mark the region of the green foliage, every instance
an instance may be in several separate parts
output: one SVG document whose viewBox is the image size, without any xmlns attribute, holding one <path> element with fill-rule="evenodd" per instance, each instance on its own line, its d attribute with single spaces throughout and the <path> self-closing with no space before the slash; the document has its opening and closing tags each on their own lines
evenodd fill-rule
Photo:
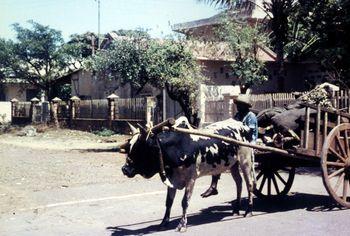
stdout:
<svg viewBox="0 0 350 236">
<path fill-rule="evenodd" d="M 96 135 L 104 137 L 108 137 L 114 135 L 115 133 L 115 132 L 109 129 L 103 127 L 102 129 L 98 131 L 96 131 L 92 132 Z"/>
<path fill-rule="evenodd" d="M 30 28 L 24 28 L 18 24 L 14 24 L 13 27 L 16 33 L 16 40 L 0 40 L 0 48 L 5 50 L 7 59 L 3 61 L 0 69 L 2 76 L 9 76 L 23 79 L 46 92 L 47 98 L 52 98 L 51 93 L 56 79 L 63 74 L 67 72 L 67 67 L 74 61 L 72 57 L 68 55 L 63 46 L 63 39 L 61 35 L 61 32 L 51 28 L 29 20 Z M 0 60 L 3 57 L 4 51 L 0 49 Z"/>
<path fill-rule="evenodd" d="M 11 41 L 7 41 L 3 39 L 0 38 L 0 81 L 5 78 L 10 76 L 11 74 L 9 67 L 13 58 L 13 53 L 11 49 L 12 47 L 12 43 Z"/>
<path fill-rule="evenodd" d="M 66 58 L 66 60 L 70 62 L 71 66 L 75 68 L 75 69 L 79 69 L 82 65 L 85 60 L 86 59 L 92 55 L 94 50 L 96 51 L 98 47 L 98 41 L 97 36 L 93 33 L 87 32 L 83 34 L 74 34 L 70 36 L 70 40 L 66 43 L 62 45 L 62 49 Z M 94 47 L 91 45 L 94 43 Z"/>
<path fill-rule="evenodd" d="M 108 50 L 102 50 L 95 55 L 86 63 L 86 67 L 91 70 L 96 71 L 99 75 L 112 80 L 119 80 L 122 85 L 130 83 L 133 91 L 136 91 L 134 95 L 138 94 L 147 83 L 160 89 L 166 88 L 170 97 L 179 103 L 188 118 L 195 113 L 195 104 L 194 99 L 197 95 L 199 85 L 203 79 L 200 72 L 200 68 L 192 54 L 186 46 L 186 41 L 181 41 L 168 39 L 160 41 L 160 40 L 151 39 L 146 35 L 140 34 L 136 37 L 127 37 L 114 42 Z"/>
<path fill-rule="evenodd" d="M 350 44 L 348 40 L 350 36 L 350 21 L 348 17 L 350 13 L 350 0 L 344 0 L 340 1 L 330 0 L 317 1 L 315 0 L 305 1 L 299 0 L 295 6 L 289 20 L 290 24 L 291 40 L 289 44 L 286 48 L 289 57 L 293 60 L 299 61 L 310 58 L 319 62 L 330 74 L 332 80 L 341 80 L 349 84 L 350 70 L 350 64 L 348 57 L 350 54 Z"/>
<path fill-rule="evenodd" d="M 258 27 L 254 27 L 247 25 L 243 25 L 232 20 L 227 16 L 224 21 L 224 24 L 219 29 L 218 33 L 220 38 L 229 44 L 230 52 L 236 60 L 231 64 L 233 75 L 238 79 L 238 83 L 242 85 L 250 87 L 250 86 L 262 83 L 268 79 L 266 73 L 265 65 L 264 62 L 260 61 L 257 55 L 259 47 L 266 47 L 269 43 L 269 39 L 267 34 L 261 31 Z"/>
<path fill-rule="evenodd" d="M 55 85 L 52 90 L 52 97 L 57 97 L 63 100 L 64 101 L 68 101 L 71 97 L 71 85 L 69 84 L 57 84 L 59 85 Z"/>
<path fill-rule="evenodd" d="M 270 1 L 263 1 L 263 7 L 267 15 L 267 25 L 271 32 L 271 43 L 277 55 L 277 61 L 280 67 L 279 74 L 279 78 L 283 78 L 282 74 L 285 58 L 295 61 L 310 60 L 320 63 L 329 74 L 332 80 L 339 81 L 340 84 L 346 83 L 350 86 L 350 61 L 348 58 L 350 54 L 350 18 L 350 0 L 272 0 Z M 241 7 L 248 2 L 255 4 L 255 1 L 245 0 L 197 0 L 201 2 L 205 2 L 225 7 L 227 9 L 236 9 Z M 283 90 L 283 83 L 279 83 L 279 87 Z"/>
</svg>

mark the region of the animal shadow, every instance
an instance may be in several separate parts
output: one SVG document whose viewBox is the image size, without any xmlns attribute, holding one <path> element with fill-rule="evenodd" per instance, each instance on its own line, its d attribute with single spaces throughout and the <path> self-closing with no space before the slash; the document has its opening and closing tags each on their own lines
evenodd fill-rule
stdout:
<svg viewBox="0 0 350 236">
<path fill-rule="evenodd" d="M 255 198 L 254 200 L 253 217 L 259 217 L 260 215 L 271 214 L 278 212 L 286 212 L 300 209 L 304 209 L 307 211 L 323 211 L 321 212 L 343 210 L 337 204 L 333 203 L 329 196 L 301 193 L 294 193 L 281 199 L 270 200 L 266 200 Z M 223 204 L 201 209 L 198 213 L 188 214 L 188 227 L 212 223 L 218 222 L 238 220 L 238 219 L 249 220 L 249 219 L 243 219 L 243 211 L 248 204 L 248 199 L 242 199 L 242 208 L 240 216 L 232 216 L 232 211 L 231 202 L 224 202 Z M 132 224 L 111 227 L 107 227 L 107 230 L 112 231 L 111 236 L 130 235 L 139 235 L 148 234 L 161 231 L 168 231 L 166 230 L 174 231 L 181 216 L 171 217 L 171 221 L 166 229 L 160 229 L 159 226 L 161 219 L 149 221 L 140 222 Z M 148 225 L 145 228 L 144 225 Z M 136 227 L 140 226 L 140 228 Z"/>
</svg>

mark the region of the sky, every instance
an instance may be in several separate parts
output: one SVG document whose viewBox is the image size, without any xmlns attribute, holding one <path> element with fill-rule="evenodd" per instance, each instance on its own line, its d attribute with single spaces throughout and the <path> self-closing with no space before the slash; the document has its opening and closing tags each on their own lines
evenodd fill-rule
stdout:
<svg viewBox="0 0 350 236">
<path fill-rule="evenodd" d="M 105 33 L 112 30 L 125 29 L 135 29 L 139 28 L 148 29 L 152 37 L 163 37 L 172 33 L 171 29 L 171 25 L 209 17 L 215 15 L 219 11 L 216 7 L 204 3 L 200 3 L 196 0 L 100 0 L 101 6 L 100 12 L 101 16 L 101 33 Z M 27 20 L 33 20 L 39 23 L 61 31 L 65 40 L 68 40 L 70 35 L 76 33 L 83 33 L 89 31 L 98 32 L 98 5 L 96 0 L 0 0 L 0 38 L 14 39 L 15 34 L 11 26 L 14 22 L 26 27 L 28 26 Z"/>
</svg>

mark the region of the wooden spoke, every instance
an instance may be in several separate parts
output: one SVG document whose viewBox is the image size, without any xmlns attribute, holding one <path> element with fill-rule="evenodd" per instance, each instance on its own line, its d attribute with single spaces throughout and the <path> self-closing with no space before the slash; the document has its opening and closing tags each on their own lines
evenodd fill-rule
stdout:
<svg viewBox="0 0 350 236">
<path fill-rule="evenodd" d="M 268 195 L 271 195 L 271 179 L 272 178 L 268 177 Z"/>
<path fill-rule="evenodd" d="M 257 174 L 256 180 L 259 180 L 263 174 L 262 170 L 258 175 Z"/>
<path fill-rule="evenodd" d="M 331 162 L 327 161 L 326 164 L 330 166 L 339 167 L 345 167 L 345 163 L 333 162 Z"/>
<path fill-rule="evenodd" d="M 254 193 L 258 198 L 267 199 L 277 199 L 282 197 L 286 195 L 289 191 L 292 185 L 294 179 L 295 173 L 295 168 L 291 167 L 285 168 L 282 166 L 273 162 L 268 161 L 260 163 L 260 172 L 258 172 L 257 177 L 259 177 L 259 181 L 257 181 L 256 188 L 254 189 Z M 282 170 L 286 170 L 286 172 Z"/>
<path fill-rule="evenodd" d="M 342 168 L 334 172 L 328 176 L 329 179 L 334 178 L 332 177 L 336 176 L 344 171 L 345 168 Z"/>
<path fill-rule="evenodd" d="M 348 133 L 346 129 L 344 132 L 344 141 L 346 149 L 346 153 L 349 158 L 350 153 L 349 146 Z"/>
<path fill-rule="evenodd" d="M 343 200 L 346 201 L 347 199 L 347 195 L 349 184 L 349 180 L 344 177 L 343 192 Z"/>
<path fill-rule="evenodd" d="M 343 146 L 341 141 L 340 140 L 339 135 L 336 135 L 338 136 L 334 136 L 336 137 L 336 141 L 340 149 L 343 156 L 341 157 L 347 157 L 347 156 L 344 146 Z M 344 161 L 345 163 L 345 158 Z"/>
<path fill-rule="evenodd" d="M 275 174 L 284 185 L 288 184 L 287 183 L 280 175 L 278 172 L 275 172 Z"/>
<path fill-rule="evenodd" d="M 275 189 L 277 193 L 277 194 L 281 194 L 280 193 L 276 179 L 274 175 L 272 175 L 272 178 Z"/>
<path fill-rule="evenodd" d="M 335 186 L 334 187 L 334 191 L 337 192 L 340 186 L 340 185 L 343 181 L 342 180 L 344 179 L 345 173 L 342 173 L 338 179 Z"/>
<path fill-rule="evenodd" d="M 345 163 L 346 161 L 342 156 L 331 147 L 329 147 L 329 150 L 335 155 L 342 161 Z"/>
<path fill-rule="evenodd" d="M 350 156 L 349 136 L 350 128 L 350 123 L 345 123 L 339 124 L 333 128 L 324 141 L 324 142 L 321 154 L 321 164 L 324 184 L 327 191 L 334 201 L 341 205 L 345 207 L 350 208 L 350 199 L 348 196 L 349 192 L 349 176 L 350 168 L 347 161 Z M 342 184 L 342 190 L 339 189 Z"/>
<path fill-rule="evenodd" d="M 261 192 L 265 183 L 267 177 L 266 176 L 265 174 L 262 180 L 261 184 L 259 188 L 259 192 Z"/>
</svg>

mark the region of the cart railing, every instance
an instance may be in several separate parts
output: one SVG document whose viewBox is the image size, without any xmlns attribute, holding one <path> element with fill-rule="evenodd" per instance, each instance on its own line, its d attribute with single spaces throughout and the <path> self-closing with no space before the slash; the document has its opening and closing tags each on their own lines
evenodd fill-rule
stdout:
<svg viewBox="0 0 350 236">
<path fill-rule="evenodd" d="M 334 108 L 350 113 L 350 90 L 346 90 L 342 89 L 344 90 L 336 91 L 334 92 L 332 96 L 332 104 Z"/>
<path fill-rule="evenodd" d="M 320 156 L 323 143 L 326 138 L 331 130 L 339 124 L 349 122 L 350 118 L 350 114 L 344 109 L 343 110 L 337 109 L 331 109 L 320 106 L 322 105 L 303 104 L 305 107 L 304 126 L 301 132 L 301 138 L 300 147 L 298 150 L 298 152 L 305 155 L 314 156 Z M 337 101 L 341 101 L 338 98 Z"/>
</svg>

